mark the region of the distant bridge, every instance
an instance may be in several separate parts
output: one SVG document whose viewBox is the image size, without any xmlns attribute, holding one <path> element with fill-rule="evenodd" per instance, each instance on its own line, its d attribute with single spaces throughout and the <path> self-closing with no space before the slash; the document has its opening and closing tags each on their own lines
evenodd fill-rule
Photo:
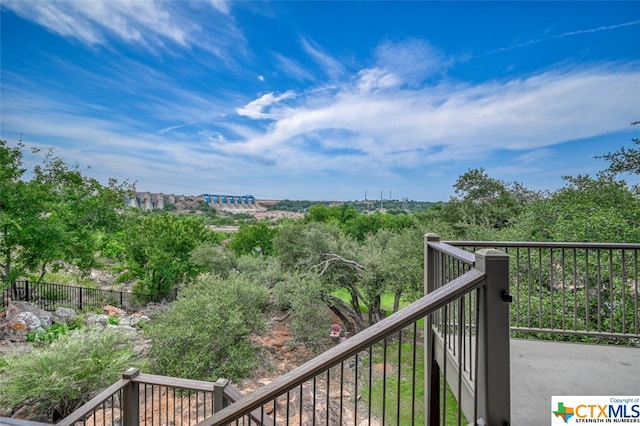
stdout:
<svg viewBox="0 0 640 426">
<path fill-rule="evenodd" d="M 172 204 L 181 209 L 196 209 L 203 202 L 214 208 L 226 211 L 263 211 L 267 209 L 252 195 L 237 195 L 205 194 L 193 196 L 145 192 L 137 192 L 134 197 L 130 197 L 126 199 L 126 204 L 131 207 L 139 208 L 145 210 L 163 209 L 168 205 Z M 266 204 L 271 204 L 272 200 L 268 200 Z"/>
</svg>

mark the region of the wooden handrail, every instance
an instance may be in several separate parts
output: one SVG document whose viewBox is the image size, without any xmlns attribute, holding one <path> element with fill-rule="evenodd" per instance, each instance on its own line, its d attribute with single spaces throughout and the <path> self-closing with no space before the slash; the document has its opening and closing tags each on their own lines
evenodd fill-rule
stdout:
<svg viewBox="0 0 640 426">
<path fill-rule="evenodd" d="M 427 244 L 438 251 L 450 256 L 467 264 L 473 266 L 475 262 L 475 255 L 467 251 L 454 246 L 446 242 L 438 241 L 428 241 Z"/>
<path fill-rule="evenodd" d="M 640 244 L 636 243 L 600 243 L 578 242 L 533 242 L 511 241 L 445 241 L 444 243 L 449 245 L 458 247 L 462 246 L 475 247 L 500 247 L 529 248 L 566 248 L 589 249 L 621 249 L 640 250 Z"/>
<path fill-rule="evenodd" d="M 83 419 L 88 413 L 92 411 L 100 404 L 122 389 L 130 383 L 130 379 L 121 379 L 110 386 L 83 405 L 68 416 L 57 423 L 57 425 L 64 426 L 70 426 Z"/>
<path fill-rule="evenodd" d="M 486 275 L 474 268 L 448 284 L 430 293 L 403 309 L 375 324 L 288 373 L 281 376 L 272 382 L 199 423 L 198 426 L 204 426 L 223 425 L 235 420 L 240 416 L 245 415 L 325 371 L 383 339 L 395 333 L 481 285 Z"/>
<path fill-rule="evenodd" d="M 209 392 L 214 392 L 214 383 L 210 382 L 172 377 L 141 373 L 133 378 L 131 381 L 142 384 L 162 386 L 187 389 L 196 391 Z"/>
</svg>

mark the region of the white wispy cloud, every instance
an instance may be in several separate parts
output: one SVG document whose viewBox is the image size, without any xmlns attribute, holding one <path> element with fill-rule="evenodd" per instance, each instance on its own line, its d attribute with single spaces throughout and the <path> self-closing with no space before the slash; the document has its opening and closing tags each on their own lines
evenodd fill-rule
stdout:
<svg viewBox="0 0 640 426">
<path fill-rule="evenodd" d="M 255 119 L 272 119 L 277 118 L 277 114 L 274 112 L 270 113 L 264 112 L 266 110 L 284 100 L 294 97 L 295 93 L 292 91 L 288 91 L 280 95 L 274 95 L 274 93 L 267 93 L 255 100 L 242 107 L 237 109 L 237 114 L 243 116 Z"/>
<path fill-rule="evenodd" d="M 545 160 L 554 145 L 622 130 L 637 118 L 637 89 L 640 85 L 638 64 L 567 68 L 481 83 L 458 81 L 447 78 L 447 72 L 458 60 L 424 40 L 384 41 L 357 67 L 334 56 L 310 38 L 301 37 L 300 44 L 305 56 L 296 58 L 273 52 L 270 56 L 277 69 L 273 72 L 260 63 L 258 67 L 241 31 L 234 25 L 231 1 L 185 2 L 103 0 L 85 1 L 3 1 L 2 6 L 45 27 L 50 31 L 93 47 L 109 45 L 113 40 L 190 60 L 180 65 L 178 79 L 174 70 L 117 56 L 91 69 L 50 56 L 60 73 L 57 80 L 41 71 L 40 78 L 30 80 L 4 71 L 0 87 L 3 97 L 2 114 L 3 136 L 8 131 L 24 134 L 25 141 L 46 146 L 47 139 L 59 142 L 70 158 L 93 166 L 98 172 L 126 178 L 128 172 L 135 169 L 148 190 L 168 190 L 176 175 L 185 170 L 197 176 L 180 176 L 181 182 L 194 188 L 232 181 L 241 189 L 243 182 L 281 175 L 283 181 L 311 174 L 337 180 L 344 174 L 354 179 L 375 176 L 392 182 L 397 168 L 425 170 L 433 177 L 465 160 L 481 160 L 496 151 L 511 151 L 517 167 L 494 169 L 506 173 L 536 170 L 536 162 Z M 220 83 L 209 73 L 222 65 L 234 70 L 261 92 L 249 99 L 245 88 Z M 122 104 L 106 106 L 89 96 L 64 91 L 66 80 L 82 82 L 89 93 L 100 95 L 100 90 L 117 93 Z M 563 33 L 494 51 L 508 50 L 552 39 L 640 24 L 633 22 Z M 276 91 L 270 85 L 275 76 L 293 79 L 291 90 Z M 198 87 L 184 85 L 179 79 L 193 77 Z"/>
<path fill-rule="evenodd" d="M 444 54 L 425 40 L 412 38 L 398 42 L 393 42 L 387 41 L 380 44 L 376 50 L 376 59 L 378 66 L 391 71 L 396 74 L 402 77 L 404 81 L 410 84 L 417 84 L 434 75 L 442 73 L 446 68 L 452 64 L 451 60 L 446 58 Z"/>
<path fill-rule="evenodd" d="M 198 1 L 194 3 L 147 0 L 127 1 L 123 0 L 61 1 L 35 1 L 7 0 L 1 5 L 22 17 L 35 22 L 53 32 L 65 37 L 72 38 L 91 46 L 109 46 L 111 38 L 138 45 L 157 53 L 158 49 L 166 51 L 167 45 L 182 47 L 197 46 L 213 53 L 220 58 L 227 58 L 229 49 L 242 49 L 243 36 L 229 17 L 231 8 L 226 0 L 210 0 L 210 11 L 220 12 L 209 18 L 217 23 L 206 31 L 191 18 L 195 12 L 206 16 L 208 11 L 194 10 L 188 6 L 192 3 L 198 9 L 202 9 Z"/>
<path fill-rule="evenodd" d="M 338 78 L 344 76 L 346 71 L 342 63 L 325 52 L 312 41 L 304 38 L 301 41 L 302 46 L 305 51 L 325 72 L 330 78 Z"/>
<path fill-rule="evenodd" d="M 580 30 L 570 31 L 536 39 L 532 39 L 527 41 L 518 43 L 507 47 L 496 49 L 488 52 L 485 54 L 491 54 L 521 48 L 551 40 L 558 39 L 580 35 L 605 31 L 615 30 L 617 29 L 640 24 L 640 20 L 636 20 L 618 24 L 605 26 L 601 26 Z"/>
<path fill-rule="evenodd" d="M 278 157 L 283 164 L 289 157 L 302 167 L 307 167 L 303 160 L 315 157 L 314 164 L 331 158 L 330 167 L 342 167 L 341 155 L 323 153 L 328 143 L 317 136 L 319 132 L 341 130 L 340 138 L 332 139 L 330 144 L 333 149 L 356 150 L 365 154 L 361 162 L 351 154 L 343 156 L 349 162 L 355 162 L 365 168 L 367 163 L 375 161 L 388 168 L 400 164 L 415 166 L 482 156 L 494 150 L 526 151 L 539 149 L 579 138 L 585 138 L 619 130 L 631 120 L 637 108 L 633 88 L 640 86 L 640 72 L 593 68 L 587 70 L 545 73 L 523 79 L 491 82 L 473 86 L 443 84 L 415 89 L 400 88 L 396 77 L 378 69 L 361 70 L 354 82 L 345 83 L 336 95 L 325 98 L 308 96 L 299 98 L 299 103 L 291 102 L 276 115 L 263 114 L 262 109 L 279 99 L 270 94 L 262 96 L 249 104 L 242 113 L 253 118 L 269 118 L 273 122 L 264 131 L 226 147 L 228 154 L 246 154 Z M 382 93 L 371 87 L 386 88 Z M 379 83 L 389 78 L 389 84 Z"/>
<path fill-rule="evenodd" d="M 299 62 L 294 59 L 285 56 L 279 53 L 275 53 L 274 56 L 276 62 L 279 66 L 278 67 L 287 77 L 292 78 L 299 81 L 315 81 L 316 79 L 313 73 L 304 68 Z"/>
<path fill-rule="evenodd" d="M 378 68 L 362 69 L 358 74 L 358 88 L 360 92 L 370 92 L 387 89 L 399 86 L 403 82 L 398 76 L 387 70 Z"/>
<path fill-rule="evenodd" d="M 214 9 L 226 15 L 229 15 L 231 10 L 231 4 L 229 1 L 225 0 L 209 0 Z"/>
<path fill-rule="evenodd" d="M 5 6 L 24 18 L 32 20 L 54 32 L 64 36 L 75 38 L 86 44 L 101 44 L 105 42 L 105 33 L 110 33 L 128 42 L 149 43 L 151 37 L 160 37 L 184 45 L 186 37 L 184 30 L 173 20 L 171 15 L 165 7 L 165 3 L 150 1 L 95 0 L 90 2 L 64 1 L 38 2 L 12 1 L 3 2 Z"/>
</svg>

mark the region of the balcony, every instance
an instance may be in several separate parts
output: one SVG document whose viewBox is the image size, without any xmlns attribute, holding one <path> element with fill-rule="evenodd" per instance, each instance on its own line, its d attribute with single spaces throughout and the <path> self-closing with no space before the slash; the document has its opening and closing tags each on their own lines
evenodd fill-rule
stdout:
<svg viewBox="0 0 640 426">
<path fill-rule="evenodd" d="M 425 296 L 404 309 L 340 343 L 333 348 L 251 394 L 243 396 L 225 380 L 209 383 L 143 374 L 135 370 L 127 371 L 122 378 L 58 425 L 137 424 L 244 425 L 469 425 L 538 425 L 551 423 L 551 396 L 580 395 L 638 395 L 640 391 L 640 244 L 442 242 L 436 234 L 425 235 Z M 12 419 L 0 419 L 2 423 L 20 424 Z"/>
</svg>

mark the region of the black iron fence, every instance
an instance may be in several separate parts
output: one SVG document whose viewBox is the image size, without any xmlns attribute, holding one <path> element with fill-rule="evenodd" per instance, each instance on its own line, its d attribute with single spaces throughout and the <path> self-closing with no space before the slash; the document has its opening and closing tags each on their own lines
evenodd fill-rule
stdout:
<svg viewBox="0 0 640 426">
<path fill-rule="evenodd" d="M 613 342 L 636 346 L 640 340 L 640 244 L 618 243 L 517 242 L 472 241 L 452 241 L 447 243 L 472 252 L 485 248 L 493 248 L 506 252 L 510 257 L 510 291 L 514 299 L 510 310 L 512 335 L 518 337 L 528 337 L 603 343 Z"/>
<path fill-rule="evenodd" d="M 11 300 L 27 301 L 47 311 L 53 311 L 60 307 L 64 307 L 81 310 L 102 307 L 106 305 L 113 305 L 125 310 L 131 310 L 144 306 L 153 300 L 151 296 L 146 294 L 114 290 L 109 290 L 40 282 L 36 283 L 27 280 L 17 281 L 4 290 L 0 299 L 0 309 L 5 309 Z M 165 299 L 167 301 L 175 300 L 177 296 L 177 289 L 173 289 Z"/>
</svg>

